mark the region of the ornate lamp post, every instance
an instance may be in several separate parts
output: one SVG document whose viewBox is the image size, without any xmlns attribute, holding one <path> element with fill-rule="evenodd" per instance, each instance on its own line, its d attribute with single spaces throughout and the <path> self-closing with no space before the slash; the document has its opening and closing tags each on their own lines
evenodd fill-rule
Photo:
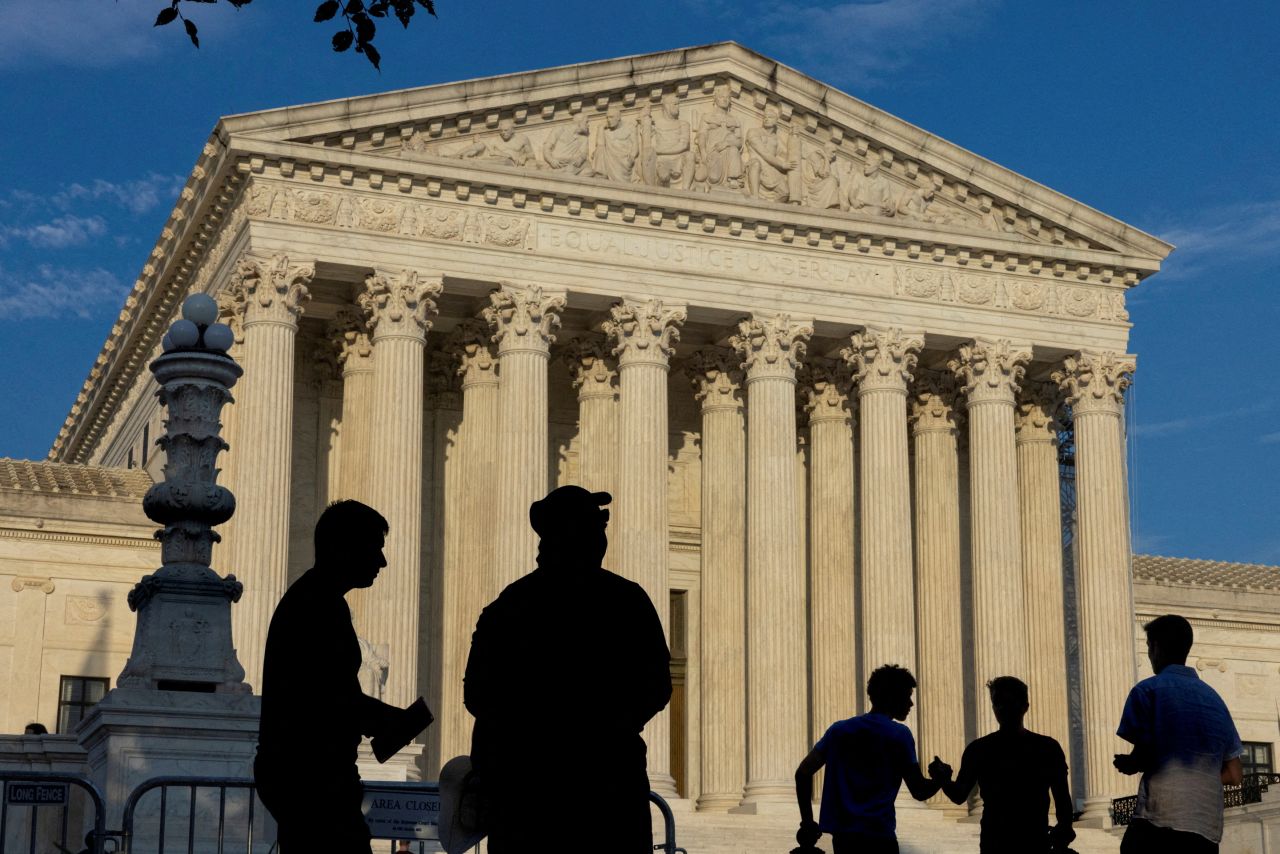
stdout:
<svg viewBox="0 0 1280 854">
<path fill-rule="evenodd" d="M 232 574 L 223 579 L 210 568 L 212 545 L 220 539 L 211 527 L 228 521 L 236 509 L 233 493 L 217 483 L 217 453 L 229 447 L 219 433 L 221 408 L 232 399 L 229 391 L 243 371 L 226 352 L 233 340 L 230 328 L 217 322 L 217 304 L 205 294 L 193 294 L 182 304 L 183 319 L 176 321 L 162 340 L 164 353 L 149 365 L 160 386 L 159 399 L 168 410 L 165 435 L 158 441 L 167 454 L 163 481 L 155 484 L 142 500 L 145 515 L 164 526 L 155 536 L 162 541 L 162 567 L 141 580 L 128 595 L 129 607 L 139 615 L 131 655 L 118 680 L 118 688 L 246 694 L 250 692 L 232 642 L 230 605 L 241 597 L 242 586 Z"/>
</svg>

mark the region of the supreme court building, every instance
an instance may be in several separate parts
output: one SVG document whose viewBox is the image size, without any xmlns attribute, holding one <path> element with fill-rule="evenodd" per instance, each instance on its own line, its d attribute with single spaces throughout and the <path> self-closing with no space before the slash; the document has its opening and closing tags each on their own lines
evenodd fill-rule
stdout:
<svg viewBox="0 0 1280 854">
<path fill-rule="evenodd" d="M 480 610 L 507 583 L 533 568 L 536 543 L 526 508 L 555 484 L 575 483 L 614 494 L 607 567 L 645 587 L 668 629 L 677 693 L 646 731 L 653 788 L 704 810 L 759 812 L 794 803 L 793 769 L 830 722 L 865 709 L 865 676 L 883 662 L 911 667 L 920 684 L 912 720 L 921 756 L 958 761 L 965 742 L 993 727 L 984 683 L 999 674 L 1019 675 L 1032 687 L 1029 726 L 1069 745 L 1074 789 L 1089 819 L 1135 787 L 1112 768 L 1117 717 L 1139 669 L 1126 475 L 1124 401 L 1134 370 L 1125 293 L 1158 271 L 1170 245 L 736 44 L 728 43 L 226 117 L 216 125 L 45 464 L 3 462 L 4 488 L 111 508 L 65 528 L 82 543 L 111 540 L 117 549 L 68 587 L 68 627 L 116 612 L 117 635 L 133 625 L 118 593 L 158 563 L 136 500 L 162 467 L 162 412 L 147 365 L 186 294 L 213 294 L 237 337 L 232 353 L 246 371 L 224 416 L 223 475 L 239 506 L 214 553 L 214 568 L 245 583 L 232 617 L 239 657 L 256 687 L 268 619 L 283 590 L 312 563 L 311 528 L 327 501 L 357 497 L 388 517 L 387 568 L 373 588 L 350 598 L 371 689 L 400 705 L 423 693 L 439 719 L 426 733 L 420 773 L 433 779 L 442 761 L 469 750 L 470 718 L 460 700 L 470 633 Z M 1262 638 L 1276 627 L 1234 600 L 1203 605 L 1196 631 L 1221 617 Z M 1276 681 L 1275 649 L 1256 654 L 1259 706 Z M 15 600 L 45 589 L 9 550 Z M 108 631 L 93 649 L 104 676 L 115 676 L 128 648 L 113 653 Z M 1141 574 L 1158 600 L 1188 567 Z M 1253 738 L 1276 741 L 1274 710 L 1263 710 Z M 7 725 L 49 710 L 13 699 Z M 20 644 L 40 646 L 15 634 L 10 671 L 22 672 Z M 10 505 L 5 526 L 37 535 Z M 101 484 L 57 489 L 76 472 Z M 567 650 L 563 680 L 578 679 Z M 1061 436 L 1075 451 L 1063 467 Z"/>
</svg>

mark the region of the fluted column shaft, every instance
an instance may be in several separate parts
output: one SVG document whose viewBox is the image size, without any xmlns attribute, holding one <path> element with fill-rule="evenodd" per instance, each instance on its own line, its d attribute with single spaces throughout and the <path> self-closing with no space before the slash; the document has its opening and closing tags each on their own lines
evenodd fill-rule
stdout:
<svg viewBox="0 0 1280 854">
<path fill-rule="evenodd" d="M 834 721 L 849 717 L 856 707 L 860 687 L 857 683 L 855 600 L 854 447 L 848 390 L 851 379 L 846 365 L 816 358 L 802 370 L 801 381 L 809 427 L 810 552 L 809 584 L 812 703 L 809 729 L 816 740 Z"/>
<path fill-rule="evenodd" d="M 701 791 L 697 805 L 699 810 L 723 811 L 736 807 L 742 799 L 746 776 L 745 615 L 745 533 L 746 515 L 745 430 L 743 411 L 741 359 L 728 350 L 705 350 L 695 353 L 687 368 L 701 406 L 701 713 L 702 729 L 700 741 Z"/>
<path fill-rule="evenodd" d="M 490 295 L 491 304 L 483 313 L 494 333 L 499 355 L 497 496 L 494 507 L 496 520 L 493 589 L 498 590 L 535 567 L 538 540 L 527 519 L 530 505 L 545 496 L 549 486 L 548 377 L 549 349 L 560 322 L 558 314 L 565 306 L 565 296 L 545 291 L 540 287 L 505 283 Z"/>
<path fill-rule="evenodd" d="M 329 328 L 342 372 L 342 406 L 341 449 L 337 482 L 339 498 L 370 503 L 369 482 L 371 458 L 370 447 L 374 426 L 370 420 L 374 410 L 373 343 L 363 314 L 354 307 L 338 310 Z M 369 590 L 354 589 L 348 595 L 357 634 L 367 637 L 369 630 Z"/>
<path fill-rule="evenodd" d="M 950 375 L 923 371 L 913 386 L 911 398 L 911 431 L 914 444 L 916 605 L 919 666 L 918 754 L 926 762 L 935 755 L 956 764 L 965 748 L 963 655 L 961 589 L 960 514 L 957 438 L 958 415 L 955 383 Z"/>
<path fill-rule="evenodd" d="M 1062 547 L 1062 530 L 1058 456 L 1058 432 L 1061 426 L 1056 418 L 1060 396 L 1057 387 L 1043 383 L 1027 383 L 1019 405 L 1016 437 L 1022 532 L 1023 573 L 1028 644 L 1028 677 L 1030 706 L 1027 727 L 1056 739 L 1066 751 L 1070 747 Z"/>
<path fill-rule="evenodd" d="M 461 380 L 462 416 L 458 439 L 460 472 L 453 482 L 457 487 L 445 497 L 446 531 L 441 611 L 445 625 L 442 634 L 442 699 L 438 722 L 443 762 L 458 754 L 469 753 L 473 719 L 462 702 L 463 677 L 472 636 L 480 610 L 500 592 L 491 585 L 495 545 L 493 531 L 475 521 L 489 516 L 493 506 L 498 445 L 498 389 L 497 360 L 487 323 L 470 318 L 461 322 L 452 334 L 447 349 L 454 357 Z"/>
<path fill-rule="evenodd" d="M 1122 420 L 1124 391 L 1130 383 L 1135 364 L 1133 357 L 1111 353 L 1081 353 L 1064 361 L 1064 368 L 1053 376 L 1066 393 L 1066 402 L 1072 409 L 1076 450 L 1077 580 L 1085 758 L 1085 819 L 1104 820 L 1112 798 L 1132 791 L 1133 783 L 1114 770 L 1111 756 L 1130 747 L 1114 735 L 1116 723 L 1136 674 L 1133 647 L 1131 562 Z"/>
<path fill-rule="evenodd" d="M 997 728 L 985 685 L 990 679 L 1007 674 L 1027 680 L 1027 634 L 1023 589 L 1021 535 L 1014 419 L 1016 396 L 1030 353 L 1004 341 L 963 344 L 950 366 L 965 387 L 969 424 L 972 525 L 972 606 L 976 718 L 979 732 L 984 734 Z"/>
<path fill-rule="evenodd" d="M 619 397 L 611 343 L 602 336 L 577 337 L 566 347 L 565 358 L 568 365 L 573 386 L 577 389 L 579 406 L 578 437 L 579 485 L 590 491 L 617 492 L 616 470 L 619 455 L 618 436 Z M 616 544 L 610 541 L 602 564 L 606 567 L 615 566 Z"/>
<path fill-rule="evenodd" d="M 796 700 L 806 695 L 806 638 L 800 627 L 805 625 L 805 582 L 798 539 L 796 465 L 795 374 L 813 326 L 784 315 L 758 316 L 741 322 L 732 343 L 744 360 L 747 396 L 747 782 L 741 809 L 751 812 L 783 807 L 794 800 L 794 769 L 797 758 L 808 749 L 805 704 Z"/>
<path fill-rule="evenodd" d="M 861 552 L 864 671 L 868 676 L 876 667 L 892 663 L 915 670 L 915 627 L 907 415 L 906 406 L 907 391 L 923 340 L 896 328 L 856 333 L 844 354 L 853 368 L 857 385 L 860 428 Z"/>
<path fill-rule="evenodd" d="M 626 453 L 620 454 L 616 503 L 611 540 L 620 574 L 640 584 L 653 602 L 666 632 L 669 613 L 669 527 L 667 474 L 669 429 L 667 399 L 668 362 L 686 315 L 684 307 L 665 305 L 659 300 L 625 301 L 612 307 L 611 318 L 604 326 L 615 345 L 619 378 L 619 440 Z M 644 734 L 648 749 L 648 770 L 651 787 L 660 794 L 675 796 L 675 783 L 670 771 L 670 712 L 666 708 L 647 723 Z"/>
<path fill-rule="evenodd" d="M 374 365 L 368 493 L 371 505 L 386 517 L 389 527 L 384 549 L 387 566 L 368 595 L 366 631 L 374 644 L 387 644 L 389 665 L 384 700 L 403 707 L 418 696 L 418 653 L 421 565 L 422 484 L 425 341 L 442 287 L 440 281 L 422 276 L 412 269 L 392 274 L 370 275 L 359 298 L 373 331 Z"/>
<path fill-rule="evenodd" d="M 314 274 L 314 265 L 290 263 L 288 257 L 278 255 L 268 260 L 247 256 L 240 261 L 228 289 L 238 293 L 244 339 L 240 359 L 245 373 L 237 394 L 236 434 L 240 437 L 237 485 L 237 523 L 228 563 L 220 569 L 234 574 L 244 583 L 244 594 L 233 611 L 233 641 L 246 671 L 246 681 L 260 688 L 263 652 L 271 614 L 288 585 L 288 555 L 294 387 L 294 364 L 297 323 L 309 294 L 307 286 Z"/>
</svg>

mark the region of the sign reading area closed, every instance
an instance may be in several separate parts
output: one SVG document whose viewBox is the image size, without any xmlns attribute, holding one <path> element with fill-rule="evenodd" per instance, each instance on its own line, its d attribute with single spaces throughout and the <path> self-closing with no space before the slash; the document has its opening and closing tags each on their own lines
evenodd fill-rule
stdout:
<svg viewBox="0 0 1280 854">
<path fill-rule="evenodd" d="M 424 791 L 420 788 L 406 787 L 402 790 L 380 787 L 374 790 L 366 789 L 362 809 L 373 839 L 421 840 L 428 841 L 425 851 L 439 851 L 444 849 L 428 844 L 439 839 L 438 826 L 440 811 L 440 798 L 437 792 Z"/>
</svg>

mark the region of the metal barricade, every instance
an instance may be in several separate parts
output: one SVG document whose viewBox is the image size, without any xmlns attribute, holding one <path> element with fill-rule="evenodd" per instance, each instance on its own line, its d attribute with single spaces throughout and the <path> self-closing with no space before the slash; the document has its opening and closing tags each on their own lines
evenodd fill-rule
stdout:
<svg viewBox="0 0 1280 854">
<path fill-rule="evenodd" d="M 664 798 L 655 792 L 649 791 L 649 799 L 659 810 L 663 816 L 664 826 L 664 843 L 653 846 L 654 850 L 661 850 L 668 854 L 687 854 L 683 848 L 677 847 L 676 840 L 674 815 Z"/>
<path fill-rule="evenodd" d="M 136 840 L 135 825 L 138 804 L 146 794 L 159 788 L 160 805 L 158 819 L 157 854 L 165 854 L 170 789 L 186 789 L 188 793 L 186 853 L 190 854 L 195 851 L 197 839 L 197 797 L 200 789 L 217 790 L 218 811 L 216 828 L 212 830 L 211 843 L 216 854 L 224 854 L 229 835 L 240 836 L 236 828 L 228 828 L 227 813 L 227 790 L 244 790 L 247 794 L 247 817 L 244 823 L 244 850 L 254 852 L 254 816 L 259 804 L 254 781 L 248 778 L 166 776 L 148 779 L 131 792 L 125 803 L 121 831 L 122 854 L 133 854 Z M 264 808 L 260 813 L 267 815 Z"/>
<path fill-rule="evenodd" d="M 43 772 L 6 772 L 0 772 L 0 854 L 19 854 L 24 850 L 29 854 L 37 854 L 37 844 L 43 845 L 51 842 L 64 851 L 72 850 L 67 846 L 70 827 L 69 786 L 76 786 L 84 791 L 92 804 L 93 812 L 90 834 L 86 839 L 91 854 L 103 854 L 106 835 L 104 828 L 104 798 L 94 783 L 84 776 Z M 17 847 L 7 844 L 11 826 L 9 813 L 11 805 L 30 809 L 28 838 Z M 58 841 L 39 839 L 41 810 L 61 807 Z M 81 841 L 78 837 L 73 843 L 77 852 L 81 850 Z M 77 830 L 78 835 L 83 829 L 83 823 Z"/>
</svg>

